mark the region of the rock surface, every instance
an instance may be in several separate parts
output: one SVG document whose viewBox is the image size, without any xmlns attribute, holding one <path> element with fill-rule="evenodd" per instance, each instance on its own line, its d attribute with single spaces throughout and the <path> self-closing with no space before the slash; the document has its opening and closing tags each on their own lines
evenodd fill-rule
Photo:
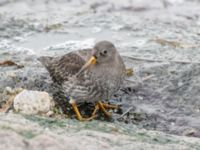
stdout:
<svg viewBox="0 0 200 150">
<path fill-rule="evenodd" d="M 20 113 L 32 115 L 37 114 L 47 114 L 52 109 L 54 105 L 53 100 L 49 95 L 47 92 L 34 91 L 24 90 L 18 94 L 14 99 L 14 109 L 16 112 L 20 112 Z"/>
<path fill-rule="evenodd" d="M 130 150 L 138 150 L 142 149 L 155 150 L 155 149 L 162 150 L 169 150 L 173 149 L 178 150 L 198 150 L 200 147 L 200 142 L 198 138 L 183 137 L 170 135 L 159 132 L 153 131 L 149 131 L 142 129 L 138 129 L 135 125 L 125 126 L 120 125 L 117 123 L 108 123 L 99 121 L 85 122 L 84 123 L 69 119 L 57 119 L 47 118 L 35 116 L 31 116 L 15 114 L 4 114 L 0 113 L 0 149 L 15 150 L 52 150 L 56 149 L 63 150 L 69 149 L 74 150 L 78 149 L 97 150 L 102 150 L 106 149 L 117 150 L 123 149 Z"/>
<path fill-rule="evenodd" d="M 0 0 L 0 61 L 11 60 L 20 66 L 25 66 L 21 68 L 14 66 L 0 66 L 0 109 L 12 93 L 8 86 L 12 89 L 16 89 L 20 88 L 37 91 L 46 91 L 52 96 L 53 91 L 51 78 L 45 69 L 37 60 L 38 57 L 44 55 L 55 56 L 79 49 L 91 47 L 96 41 L 105 39 L 113 42 L 123 57 L 126 65 L 134 69 L 134 76 L 127 79 L 128 81 L 116 95 L 111 102 L 122 105 L 122 114 L 116 113 L 113 114 L 114 126 L 120 129 L 122 127 L 128 129 L 129 133 L 133 133 L 138 128 L 161 131 L 165 133 L 146 131 L 145 137 L 137 134 L 130 135 L 133 140 L 126 139 L 127 141 L 118 145 L 126 149 L 126 142 L 134 143 L 134 145 L 139 145 L 138 149 L 147 149 L 148 146 L 152 148 L 154 143 L 157 149 L 200 149 L 189 142 L 196 138 L 185 138 L 184 135 L 196 137 L 200 137 L 200 60 L 199 46 L 200 36 L 200 4 L 199 0 L 151 0 L 125 0 L 121 1 L 111 0 L 104 0 L 100 1 L 96 0 L 89 1 L 81 0 L 42 0 L 38 1 L 28 0 L 24 0 L 10 1 Z M 69 135 L 73 137 L 77 135 L 81 144 L 94 141 L 102 148 L 112 145 L 114 149 L 119 149 L 108 142 L 112 138 L 105 138 L 108 140 L 102 143 L 103 137 L 99 137 L 97 141 L 87 135 L 85 139 L 81 135 L 83 129 L 84 135 L 89 126 L 96 131 L 95 127 L 101 124 L 103 127 L 98 129 L 98 135 L 104 134 L 104 126 L 111 124 L 109 123 L 96 121 L 88 123 L 80 123 L 73 120 L 61 120 L 57 121 L 53 119 L 32 117 L 31 121 L 24 116 L 8 114 L 2 114 L 1 118 L 1 122 L 15 122 L 7 127 L 2 127 L 3 133 L 1 139 L 5 140 L 7 135 L 11 140 L 17 138 L 15 144 L 27 147 L 36 147 L 41 149 L 48 148 L 48 143 L 41 142 L 41 139 L 49 139 L 54 143 L 52 139 L 56 138 L 55 143 L 61 150 L 65 138 L 69 139 Z M 184 142 L 173 141 L 166 144 L 166 137 L 174 138 L 175 137 Z M 20 132 L 27 122 L 32 132 Z M 66 125 L 69 124 L 71 132 L 71 126 L 75 126 L 77 130 L 69 134 Z M 152 139 L 151 133 L 157 133 L 162 135 L 158 138 Z M 35 130 L 43 135 L 34 137 Z M 6 143 L 11 150 L 14 144 Z M 49 132 L 45 125 L 51 126 L 51 132 Z M 167 134 L 183 135 L 183 137 L 172 136 Z M 33 137 L 27 140 L 24 136 Z M 49 137 L 45 137 L 42 133 L 46 134 Z M 5 146 L 5 142 L 0 144 Z M 12 127 L 16 124 L 17 128 Z M 79 146 L 74 144 L 74 147 Z"/>
</svg>

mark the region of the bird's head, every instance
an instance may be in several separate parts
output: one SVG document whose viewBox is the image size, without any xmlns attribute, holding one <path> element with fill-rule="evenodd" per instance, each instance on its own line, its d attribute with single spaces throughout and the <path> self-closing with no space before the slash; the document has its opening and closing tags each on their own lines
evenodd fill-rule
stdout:
<svg viewBox="0 0 200 150">
<path fill-rule="evenodd" d="M 114 61 L 115 57 L 117 53 L 117 51 L 115 47 L 111 42 L 107 41 L 101 41 L 97 43 L 96 43 L 94 47 L 92 52 L 92 56 L 96 59 L 96 63 L 106 63 Z"/>
<path fill-rule="evenodd" d="M 97 43 L 96 43 L 92 50 L 92 56 L 90 58 L 81 69 L 79 72 L 82 72 L 90 67 L 90 66 L 95 65 L 108 64 L 114 62 L 114 60 L 118 54 L 118 53 L 115 47 L 111 42 L 107 41 L 101 41 Z"/>
</svg>

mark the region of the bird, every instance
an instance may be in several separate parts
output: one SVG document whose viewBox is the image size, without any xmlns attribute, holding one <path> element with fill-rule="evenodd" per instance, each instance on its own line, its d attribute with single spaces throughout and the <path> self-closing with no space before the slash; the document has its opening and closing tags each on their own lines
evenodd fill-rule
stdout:
<svg viewBox="0 0 200 150">
<path fill-rule="evenodd" d="M 104 102 L 107 101 L 118 91 L 123 83 L 124 79 L 126 75 L 126 70 L 125 65 L 122 58 L 113 43 L 109 41 L 100 41 L 95 44 L 93 48 L 84 49 L 70 52 L 64 55 L 55 57 L 43 56 L 38 59 L 45 67 L 48 71 L 54 83 L 56 83 L 61 86 L 62 91 L 68 100 L 72 107 L 76 115 L 78 120 L 83 121 L 88 121 L 94 119 L 98 110 L 102 110 L 103 113 L 108 116 L 111 116 L 111 113 L 106 110 L 109 109 L 115 109 L 119 106 L 106 103 Z M 95 104 L 95 106 L 91 116 L 87 118 L 82 116 L 78 108 L 78 104 L 85 102 L 90 102 Z"/>
</svg>

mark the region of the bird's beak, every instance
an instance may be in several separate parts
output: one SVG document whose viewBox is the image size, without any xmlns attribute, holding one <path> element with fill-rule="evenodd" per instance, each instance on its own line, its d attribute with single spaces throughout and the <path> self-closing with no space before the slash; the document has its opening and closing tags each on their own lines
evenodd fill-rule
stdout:
<svg viewBox="0 0 200 150">
<path fill-rule="evenodd" d="M 85 68 L 86 69 L 90 67 L 91 65 L 95 65 L 96 63 L 96 57 L 94 56 L 92 56 L 85 64 L 82 68 L 84 69 Z"/>
<path fill-rule="evenodd" d="M 96 63 L 96 57 L 94 56 L 92 56 L 83 66 L 80 70 L 77 75 L 78 75 L 87 69 L 92 65 L 95 65 Z"/>
</svg>

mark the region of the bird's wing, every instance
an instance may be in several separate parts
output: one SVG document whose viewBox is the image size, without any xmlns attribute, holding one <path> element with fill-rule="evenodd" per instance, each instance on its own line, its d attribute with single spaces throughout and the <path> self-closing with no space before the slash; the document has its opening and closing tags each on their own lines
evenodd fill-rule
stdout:
<svg viewBox="0 0 200 150">
<path fill-rule="evenodd" d="M 87 58 L 89 57 L 91 50 L 92 49 L 84 49 L 86 50 L 74 51 L 76 52 L 71 52 L 60 57 L 46 57 L 44 56 L 39 58 L 39 59 L 49 72 L 54 82 L 58 82 L 61 83 L 64 81 L 68 80 L 68 78 L 76 74 L 81 68 L 85 63 Z"/>
<path fill-rule="evenodd" d="M 80 57 L 86 61 L 90 59 L 88 58 L 90 58 L 92 53 L 92 49 L 82 49 L 84 50 L 80 50 L 73 52 L 75 53 L 80 56 Z"/>
</svg>

